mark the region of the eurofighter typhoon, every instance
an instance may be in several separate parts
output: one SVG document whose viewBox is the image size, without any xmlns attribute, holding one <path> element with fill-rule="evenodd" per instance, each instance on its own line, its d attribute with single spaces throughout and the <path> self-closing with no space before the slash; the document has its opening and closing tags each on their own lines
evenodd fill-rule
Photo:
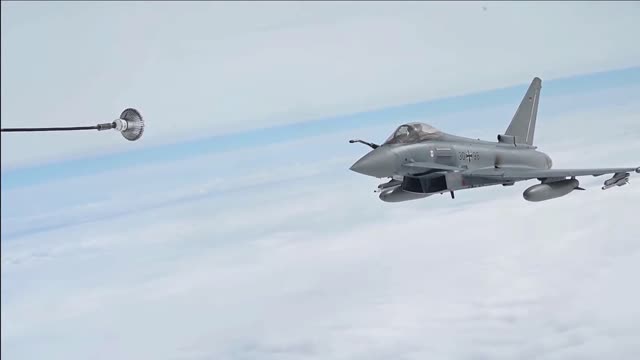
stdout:
<svg viewBox="0 0 640 360">
<path fill-rule="evenodd" d="M 541 84 L 541 78 L 535 77 L 505 132 L 497 136 L 497 142 L 478 140 L 445 133 L 425 123 L 410 123 L 399 126 L 383 144 L 379 145 L 359 140 L 350 140 L 350 143 L 362 143 L 373 149 L 350 167 L 351 171 L 378 178 L 391 178 L 388 182 L 378 186 L 379 198 L 387 202 L 398 202 L 423 198 L 433 195 L 448 192 L 455 198 L 454 191 L 494 185 L 511 186 L 516 182 L 536 179 L 541 182 L 528 188 L 523 193 L 524 199 L 534 202 L 548 200 L 564 196 L 575 190 L 583 190 L 575 177 L 614 174 L 604 182 L 603 190 L 628 184 L 630 172 L 640 173 L 640 167 L 579 169 L 552 169 L 552 159 L 533 145 Z"/>
</svg>

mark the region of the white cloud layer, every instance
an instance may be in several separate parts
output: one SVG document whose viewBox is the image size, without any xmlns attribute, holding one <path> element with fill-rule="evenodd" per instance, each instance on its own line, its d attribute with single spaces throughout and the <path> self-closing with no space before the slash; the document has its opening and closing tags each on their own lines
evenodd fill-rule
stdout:
<svg viewBox="0 0 640 360">
<path fill-rule="evenodd" d="M 261 156 L 262 164 L 239 173 L 218 173 L 220 185 L 236 180 L 237 186 L 204 187 L 216 168 L 201 169 L 202 159 L 168 163 L 22 189 L 3 190 L 2 199 L 16 208 L 12 216 L 2 212 L 3 229 L 35 223 L 27 216 L 40 216 L 37 223 L 86 219 L 94 221 L 2 240 L 2 357 L 25 359 L 76 359 L 99 358 L 138 359 L 426 359 L 634 359 L 640 357 L 640 292 L 635 285 L 640 253 L 637 233 L 638 176 L 632 177 L 630 186 L 600 191 L 601 178 L 582 178 L 587 190 L 544 203 L 526 203 L 520 194 L 531 183 L 459 192 L 455 201 L 444 195 L 401 204 L 382 204 L 371 191 L 377 182 L 346 171 L 353 155 L 365 150 L 347 145 L 301 171 L 301 175 L 277 179 L 262 175 L 265 169 L 283 175 L 287 164 L 276 165 L 283 155 L 299 150 L 303 141 L 206 157 L 210 164 L 229 156 L 242 160 Z M 589 109 L 573 106 L 587 98 L 563 99 L 566 108 L 555 107 L 549 98 L 538 122 L 537 144 L 554 158 L 556 166 L 638 165 L 638 98 L 616 103 L 616 91 L 593 98 Z M 95 210 L 83 204 L 96 185 L 113 183 L 128 171 L 131 178 L 147 185 L 143 190 L 114 187 L 95 200 Z M 66 198 L 52 190 L 62 185 L 76 189 L 77 197 Z M 143 212 L 128 203 L 137 193 L 148 206 Z M 99 217 L 114 211 L 132 211 L 124 216 L 97 221 Z M 469 117 L 465 112 L 438 119 L 453 123 Z M 313 140 L 322 143 L 343 135 L 332 134 Z M 496 129 L 476 127 L 478 133 L 495 134 Z M 168 201 L 162 208 L 145 195 Z M 193 193 L 188 202 L 170 202 Z M 504 111 L 486 108 L 486 116 Z M 201 189 L 213 190 L 211 196 L 200 195 Z"/>
<path fill-rule="evenodd" d="M 640 293 L 633 284 L 640 253 L 637 238 L 629 234 L 636 221 L 630 200 L 640 198 L 637 186 L 608 192 L 590 191 L 545 204 L 525 204 L 516 191 L 486 191 L 500 198 L 461 206 L 443 197 L 381 211 L 374 199 L 350 195 L 354 190 L 334 191 L 330 197 L 310 193 L 275 204 L 261 204 L 224 215 L 212 210 L 207 215 L 174 218 L 179 209 L 166 210 L 157 220 L 158 226 L 150 223 L 123 231 L 93 226 L 77 232 L 59 232 L 61 242 L 77 247 L 35 255 L 26 263 L 3 264 L 3 293 L 15 291 L 11 301 L 3 302 L 3 355 L 13 358 L 87 358 L 97 353 L 116 358 L 425 358 L 612 358 L 633 358 L 640 354 L 637 341 Z M 133 218 L 110 225 L 127 226 Z"/>
<path fill-rule="evenodd" d="M 192 137 L 281 124 L 525 83 L 535 75 L 546 79 L 640 65 L 640 47 L 633 46 L 640 31 L 640 7 L 632 2 L 507 3 L 450 2 L 386 3 L 381 2 L 251 3 L 194 2 L 190 3 L 2 3 L 2 126 L 41 126 L 112 121 L 124 107 L 138 107 L 150 124 L 141 143 L 125 144 L 119 136 L 91 134 L 11 134 L 2 138 L 2 166 L 23 164 L 130 149 Z M 34 142 L 48 147 L 46 151 L 30 145 Z"/>
</svg>

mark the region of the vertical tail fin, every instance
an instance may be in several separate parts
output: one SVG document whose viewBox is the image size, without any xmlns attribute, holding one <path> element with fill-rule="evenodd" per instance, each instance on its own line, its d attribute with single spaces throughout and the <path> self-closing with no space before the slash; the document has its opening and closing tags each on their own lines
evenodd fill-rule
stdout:
<svg viewBox="0 0 640 360">
<path fill-rule="evenodd" d="M 507 135 L 515 137 L 517 143 L 522 143 L 532 145 L 534 137 L 536 122 L 537 112 L 541 87 L 541 79 L 535 76 L 510 123 L 505 133 Z"/>
</svg>

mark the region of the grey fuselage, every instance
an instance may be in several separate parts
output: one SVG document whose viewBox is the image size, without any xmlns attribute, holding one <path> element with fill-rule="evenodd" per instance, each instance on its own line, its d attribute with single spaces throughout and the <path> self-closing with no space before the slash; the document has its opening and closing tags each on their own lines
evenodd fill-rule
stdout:
<svg viewBox="0 0 640 360">
<path fill-rule="evenodd" d="M 410 160 L 417 161 L 434 162 L 438 164 L 447 165 L 469 169 L 476 169 L 506 166 L 511 167 L 525 167 L 539 169 L 549 169 L 552 165 L 551 158 L 546 154 L 537 150 L 533 146 L 486 141 L 461 137 L 447 134 L 443 134 L 442 139 L 435 141 L 427 141 L 420 143 L 412 144 L 384 145 L 399 157 L 399 163 L 403 164 Z M 397 175 L 407 175 L 410 173 L 400 173 Z"/>
<path fill-rule="evenodd" d="M 367 175 L 379 178 L 413 176 L 441 175 L 443 171 L 435 168 L 426 172 L 422 169 L 415 169 L 403 165 L 418 162 L 432 163 L 471 170 L 501 167 L 520 167 L 534 169 L 550 169 L 552 165 L 552 159 L 546 154 L 536 150 L 536 147 L 524 144 L 515 144 L 507 142 L 492 142 L 468 138 L 442 133 L 437 140 L 428 140 L 420 142 L 407 144 L 385 144 L 371 151 L 354 164 L 352 170 Z M 481 181 L 477 179 L 466 179 L 461 175 L 455 175 L 450 173 L 446 176 L 458 176 L 457 182 L 452 178 L 448 179 L 449 186 L 445 189 L 435 189 L 431 192 L 425 193 L 441 193 L 445 191 L 465 189 L 474 187 L 503 184 L 508 186 L 512 183 L 495 180 Z"/>
</svg>

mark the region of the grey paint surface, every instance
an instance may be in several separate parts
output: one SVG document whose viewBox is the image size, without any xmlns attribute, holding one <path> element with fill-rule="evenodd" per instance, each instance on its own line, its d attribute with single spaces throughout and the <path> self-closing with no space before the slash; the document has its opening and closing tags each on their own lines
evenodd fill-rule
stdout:
<svg viewBox="0 0 640 360">
<path fill-rule="evenodd" d="M 382 145 L 354 140 L 374 148 L 352 165 L 350 170 L 373 177 L 396 179 L 379 187 L 381 201 L 398 202 L 423 198 L 432 194 L 448 192 L 454 197 L 454 191 L 479 187 L 497 185 L 509 186 L 519 181 L 538 179 L 542 183 L 526 189 L 522 196 L 528 201 L 542 201 L 564 196 L 577 189 L 582 191 L 575 176 L 599 176 L 607 174 L 615 174 L 603 185 L 603 190 L 616 186 L 626 185 L 631 171 L 640 172 L 640 167 L 580 169 L 552 169 L 553 162 L 550 156 L 540 151 L 533 145 L 542 81 L 537 76 L 532 81 L 504 134 L 498 134 L 496 142 L 468 138 L 443 132 L 427 124 L 413 123 L 400 125 Z"/>
</svg>

